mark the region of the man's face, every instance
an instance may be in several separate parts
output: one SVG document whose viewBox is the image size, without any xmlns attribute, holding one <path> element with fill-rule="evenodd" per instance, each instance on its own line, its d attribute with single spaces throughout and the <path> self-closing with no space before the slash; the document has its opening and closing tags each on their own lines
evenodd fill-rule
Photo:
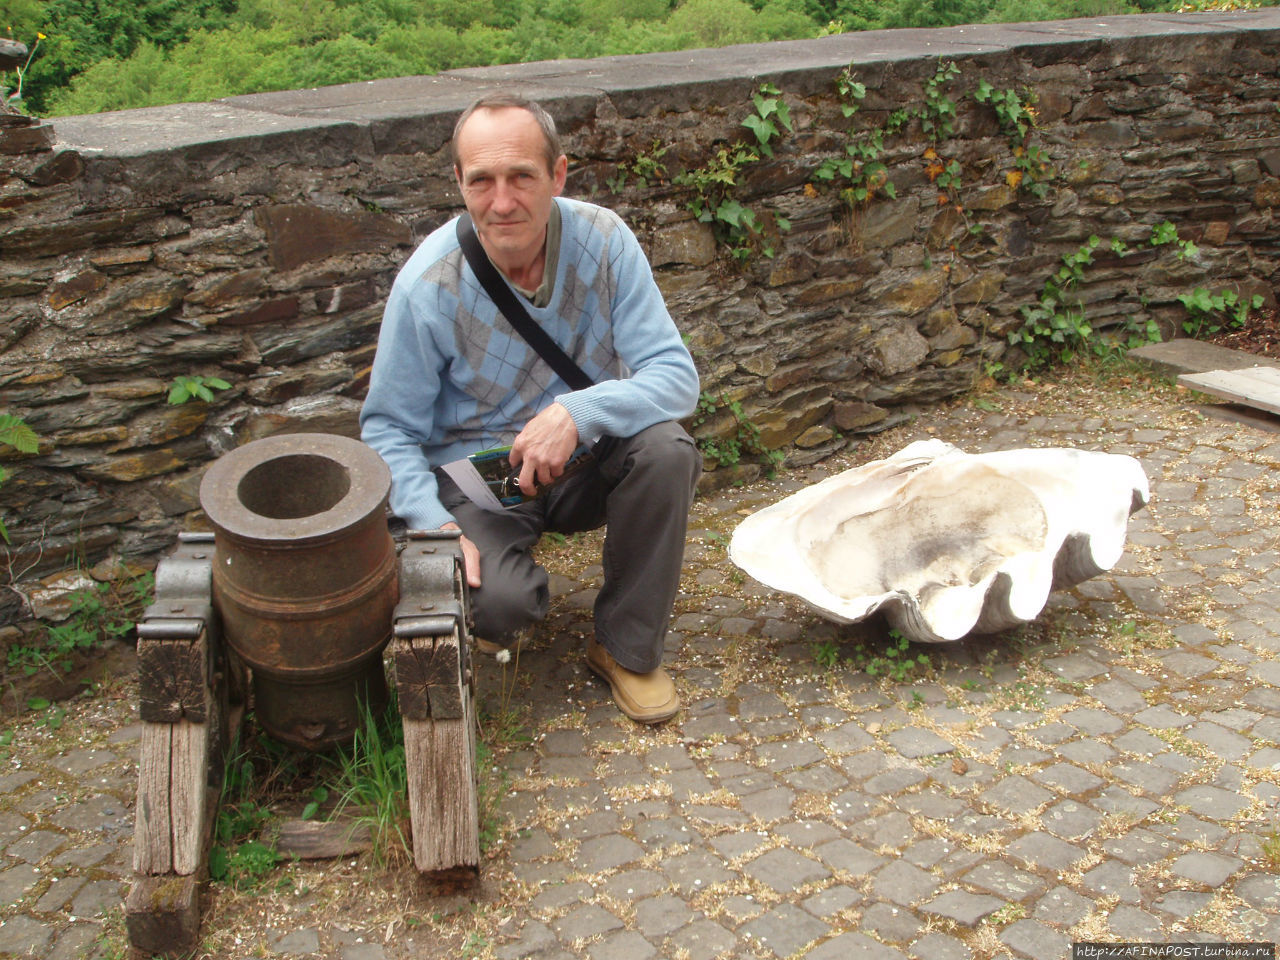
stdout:
<svg viewBox="0 0 1280 960">
<path fill-rule="evenodd" d="M 488 254 L 505 271 L 525 267 L 541 253 L 553 198 L 563 190 L 568 162 L 562 154 L 548 171 L 544 136 L 534 117 L 522 108 L 478 109 L 466 122 L 457 137 L 458 166 L 455 171 L 466 207 Z"/>
</svg>

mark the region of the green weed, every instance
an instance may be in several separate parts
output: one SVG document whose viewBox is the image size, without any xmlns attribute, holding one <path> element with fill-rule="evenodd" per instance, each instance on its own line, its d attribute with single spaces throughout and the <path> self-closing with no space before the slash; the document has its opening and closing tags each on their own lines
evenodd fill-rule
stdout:
<svg viewBox="0 0 1280 960">
<path fill-rule="evenodd" d="M 394 701 L 381 718 L 362 704 L 361 723 L 357 726 L 351 746 L 339 752 L 334 786 L 338 794 L 334 817 L 349 808 L 354 812 L 354 825 L 369 828 L 372 837 L 374 862 L 381 866 L 412 860 L 412 847 L 408 826 L 410 820 L 407 770 L 403 737 L 403 726 Z"/>
<path fill-rule="evenodd" d="M 179 405 L 194 399 L 210 402 L 214 399 L 213 390 L 222 390 L 229 389 L 231 385 L 220 378 L 212 376 L 179 376 L 172 382 L 168 393 L 167 402 L 172 405 Z"/>
</svg>

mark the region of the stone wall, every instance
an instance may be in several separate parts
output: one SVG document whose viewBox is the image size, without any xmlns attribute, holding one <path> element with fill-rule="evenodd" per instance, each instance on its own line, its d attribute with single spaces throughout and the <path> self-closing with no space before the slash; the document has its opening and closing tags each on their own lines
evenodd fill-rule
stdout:
<svg viewBox="0 0 1280 960">
<path fill-rule="evenodd" d="M 701 436 L 731 440 L 739 426 L 726 401 L 795 463 L 816 459 L 967 387 L 992 364 L 1009 362 L 1007 339 L 1067 256 L 1096 234 L 1101 240 L 1074 294 L 1097 324 L 1155 320 L 1171 331 L 1185 313 L 1175 298 L 1199 285 L 1261 294 L 1271 303 L 1280 274 L 1280 74 L 1280 11 L 1125 17 L 1052 23 L 855 34 L 734 49 L 530 64 L 25 124 L 0 116 L 0 411 L 21 416 L 42 438 L 38 455 L 5 454 L 0 513 L 12 536 L 9 577 L 26 576 L 111 552 L 138 558 L 166 548 L 198 507 L 198 482 L 209 460 L 244 441 L 286 430 L 354 432 L 386 291 L 416 242 L 455 213 L 460 201 L 449 172 L 446 141 L 458 110 L 484 91 L 509 86 L 542 100 L 561 121 L 572 166 L 568 193 L 613 205 L 636 227 L 702 373 L 709 414 L 696 425 Z M 756 248 L 740 264 L 688 210 L 689 188 L 670 182 L 736 139 L 754 139 L 742 124 L 763 81 L 779 89 L 795 128 L 775 141 L 775 154 L 747 167 L 733 195 L 761 215 L 773 258 Z M 839 185 L 814 180 L 815 168 L 901 109 L 918 113 L 931 91 L 957 105 L 955 135 L 934 140 L 918 114 L 885 139 L 881 158 L 896 195 L 846 203 Z M 1049 160 L 1044 197 L 1011 180 L 1016 155 L 994 109 L 973 97 L 981 82 L 1034 97 L 1038 126 L 1028 142 Z M 232 384 L 209 403 L 166 404 L 167 387 L 177 375 L 218 376 Z M 858 113 L 847 119 L 834 82 L 846 64 L 866 91 Z M 1153 227 L 1168 220 L 1196 248 L 1151 244 Z M 712 471 L 713 483 L 743 478 L 758 466 L 746 462 Z M 665 176 L 640 184 L 645 158 L 663 163 Z M 948 61 L 960 71 L 943 86 L 930 83 Z"/>
</svg>

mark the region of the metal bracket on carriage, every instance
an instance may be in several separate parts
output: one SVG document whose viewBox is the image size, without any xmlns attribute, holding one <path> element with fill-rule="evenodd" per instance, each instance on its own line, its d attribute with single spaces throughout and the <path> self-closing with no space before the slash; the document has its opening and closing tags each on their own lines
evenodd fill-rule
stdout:
<svg viewBox="0 0 1280 960">
<path fill-rule="evenodd" d="M 148 722 L 173 723 L 183 718 L 194 723 L 205 723 L 209 714 L 209 692 L 213 684 L 210 661 L 211 649 L 207 632 L 215 622 L 212 600 L 213 533 L 180 533 L 176 550 L 156 566 L 155 602 L 147 608 L 137 627 L 138 646 L 140 718 Z"/>
<path fill-rule="evenodd" d="M 409 531 L 409 540 L 400 555 L 400 598 L 393 614 L 393 647 L 401 715 L 410 720 L 464 718 L 463 698 L 472 683 L 468 638 L 469 610 L 457 531 L 447 530 Z"/>
</svg>

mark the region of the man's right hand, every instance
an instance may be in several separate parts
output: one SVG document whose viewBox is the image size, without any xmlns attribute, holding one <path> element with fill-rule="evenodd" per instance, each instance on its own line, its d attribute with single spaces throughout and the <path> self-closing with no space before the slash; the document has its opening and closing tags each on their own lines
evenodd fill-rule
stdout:
<svg viewBox="0 0 1280 960">
<path fill-rule="evenodd" d="M 464 570 L 468 586 L 473 589 L 481 588 L 480 559 L 479 550 L 475 544 L 464 535 L 460 535 L 459 542 L 463 554 Z M 460 530 L 459 525 L 451 520 L 443 525 L 441 529 Z"/>
</svg>

